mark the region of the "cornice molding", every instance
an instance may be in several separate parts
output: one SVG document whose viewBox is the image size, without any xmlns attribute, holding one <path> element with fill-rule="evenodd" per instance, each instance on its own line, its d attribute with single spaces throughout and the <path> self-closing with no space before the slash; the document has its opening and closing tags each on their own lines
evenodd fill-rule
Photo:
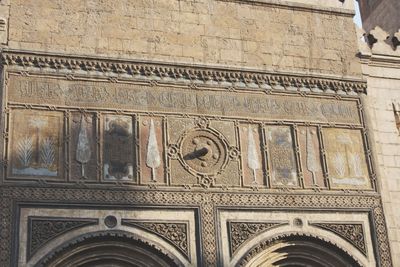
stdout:
<svg viewBox="0 0 400 267">
<path fill-rule="evenodd" d="M 124 60 L 113 58 L 108 58 L 54 54 L 8 50 L 4 49 L 1 53 L 1 64 L 6 66 L 13 67 L 17 70 L 27 72 L 34 71 L 54 73 L 55 72 L 63 75 L 74 74 L 80 75 L 109 77 L 114 79 L 155 80 L 163 80 L 196 85 L 205 84 L 217 84 L 237 89 L 244 88 L 250 89 L 259 88 L 268 91 L 272 90 L 281 91 L 315 92 L 329 94 L 348 95 L 367 94 L 367 83 L 359 77 L 342 77 L 318 74 L 286 73 L 281 73 L 243 68 L 239 69 L 234 67 L 196 65 L 162 62 L 154 62 L 134 60 Z"/>
</svg>

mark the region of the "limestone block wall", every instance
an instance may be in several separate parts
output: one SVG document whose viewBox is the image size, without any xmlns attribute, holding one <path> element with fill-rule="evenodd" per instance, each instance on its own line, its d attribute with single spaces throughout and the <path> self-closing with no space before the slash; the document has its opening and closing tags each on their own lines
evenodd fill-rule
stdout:
<svg viewBox="0 0 400 267">
<path fill-rule="evenodd" d="M 396 128 L 400 114 L 400 52 L 398 48 L 395 50 L 388 44 L 384 42 L 389 34 L 378 28 L 371 32 L 377 41 L 372 46 L 371 50 L 366 42 L 361 44 L 361 56 L 363 63 L 362 68 L 368 84 L 368 94 L 365 99 L 365 110 L 369 117 L 369 122 L 373 146 L 375 146 L 375 151 L 377 167 L 380 180 L 380 186 L 384 207 L 388 230 L 388 236 L 391 244 L 391 248 L 393 259 L 393 266 L 400 266 L 400 215 L 399 211 L 400 203 L 400 126 Z"/>
<path fill-rule="evenodd" d="M 75 0 L 71 1 L 37 0 L 7 0 L 6 10 L 9 9 L 8 42 L 6 46 L 13 49 L 53 52 L 83 55 L 93 55 L 189 63 L 195 63 L 254 68 L 266 70 L 317 73 L 339 76 L 359 76 L 361 71 L 355 55 L 357 46 L 352 19 L 354 6 L 351 1 L 328 0 L 324 1 L 288 0 L 263 0 L 259 1 L 251 0 L 238 1 L 224 0 L 127 0 L 113 1 Z M 0 10 L 7 18 L 7 11 Z"/>
</svg>

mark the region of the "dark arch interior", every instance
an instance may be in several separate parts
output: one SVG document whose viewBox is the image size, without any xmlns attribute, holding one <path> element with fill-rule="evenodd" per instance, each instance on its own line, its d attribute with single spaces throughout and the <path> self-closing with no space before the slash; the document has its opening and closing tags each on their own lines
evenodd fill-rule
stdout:
<svg viewBox="0 0 400 267">
<path fill-rule="evenodd" d="M 260 252 L 245 265 L 251 267 L 272 267 L 276 266 L 283 267 L 361 267 L 359 263 L 354 260 L 351 256 L 334 245 L 316 238 L 300 236 L 293 236 L 280 239 L 270 243 L 270 245 L 264 250 Z"/>
<path fill-rule="evenodd" d="M 68 246 L 56 249 L 57 252 L 53 252 L 45 257 L 35 266 L 58 267 L 163 267 L 178 266 L 173 260 L 155 248 L 145 243 L 123 235 L 118 235 L 108 234 L 86 238 L 79 238 L 70 242 Z"/>
</svg>

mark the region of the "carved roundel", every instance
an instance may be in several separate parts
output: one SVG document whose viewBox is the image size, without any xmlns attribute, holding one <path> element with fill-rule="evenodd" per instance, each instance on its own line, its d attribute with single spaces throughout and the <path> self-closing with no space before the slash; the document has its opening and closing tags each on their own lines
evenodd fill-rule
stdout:
<svg viewBox="0 0 400 267">
<path fill-rule="evenodd" d="M 209 129 L 195 129 L 186 133 L 186 134 L 182 139 L 180 145 L 180 158 L 184 163 L 187 166 L 193 171 L 199 174 L 204 174 L 211 175 L 216 174 L 225 167 L 227 160 L 227 150 L 228 146 L 226 141 L 222 135 Z"/>
</svg>

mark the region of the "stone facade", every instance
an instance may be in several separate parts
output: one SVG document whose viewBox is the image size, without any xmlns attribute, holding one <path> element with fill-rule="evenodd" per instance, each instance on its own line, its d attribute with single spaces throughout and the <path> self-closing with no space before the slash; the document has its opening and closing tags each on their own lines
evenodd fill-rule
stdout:
<svg viewBox="0 0 400 267">
<path fill-rule="evenodd" d="M 399 90 L 400 82 L 400 71 L 398 67 L 400 56 L 399 49 L 395 50 L 397 41 L 393 38 L 389 37 L 390 33 L 384 31 L 378 27 L 366 35 L 368 40 L 372 40 L 370 35 L 373 35 L 377 42 L 373 43 L 360 42 L 360 49 L 363 73 L 367 77 L 368 87 L 368 95 L 366 98 L 366 108 L 369 119 L 371 133 L 376 154 L 376 160 L 379 173 L 382 178 L 380 185 L 383 198 L 389 233 L 389 238 L 392 248 L 394 262 L 394 266 L 400 265 L 400 257 L 399 253 L 400 249 L 399 232 L 400 227 L 399 222 L 400 218 L 396 208 L 399 204 L 400 192 L 399 182 L 400 172 L 400 139 L 399 108 L 400 94 Z"/>
<path fill-rule="evenodd" d="M 366 58 L 360 65 L 358 42 L 353 22 L 354 8 L 350 1 L 260 0 L 217 0 L 91 1 L 10 0 L 1 2 L 0 26 L 2 75 L 0 227 L 0 266 L 80 266 L 83 262 L 119 264 L 125 260 L 161 266 L 257 266 L 261 264 L 317 264 L 325 266 L 337 261 L 344 266 L 393 266 L 391 249 L 396 252 L 397 239 L 386 232 L 396 233 L 395 213 L 389 209 L 396 199 L 381 195 L 381 186 L 387 181 L 381 165 L 387 155 L 374 145 L 378 132 L 374 113 L 381 106 L 371 102 L 363 75 L 371 65 Z M 306 253 L 309 259 L 296 258 L 297 253 Z M 277 259 L 269 255 L 294 255 Z M 105 250 L 112 255 L 111 259 L 105 257 Z M 385 211 L 390 219 L 386 226 Z"/>
</svg>

